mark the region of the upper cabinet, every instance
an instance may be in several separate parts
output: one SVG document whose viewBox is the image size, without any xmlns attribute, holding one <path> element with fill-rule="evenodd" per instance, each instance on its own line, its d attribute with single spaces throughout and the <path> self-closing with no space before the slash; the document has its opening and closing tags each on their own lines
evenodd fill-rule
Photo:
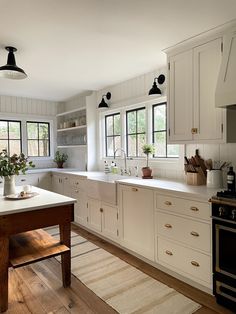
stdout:
<svg viewBox="0 0 236 314">
<path fill-rule="evenodd" d="M 216 85 L 222 54 L 221 48 L 222 38 L 216 38 L 216 39 L 168 57 L 169 67 L 168 101 L 169 117 L 169 141 L 175 143 L 212 141 L 223 140 L 223 110 L 215 107 L 215 93 Z"/>
<path fill-rule="evenodd" d="M 211 31 L 191 39 L 166 50 L 168 62 L 168 113 L 169 143 L 215 143 L 236 142 L 235 129 L 236 110 L 217 108 L 217 91 L 221 86 L 225 84 L 224 79 L 228 78 L 230 82 L 234 81 L 234 92 L 236 75 L 231 69 L 236 67 L 236 58 L 229 57 L 229 53 L 236 55 L 236 32 L 227 33 L 223 28 L 217 30 Z M 228 64 L 223 56 L 228 54 Z M 231 79 L 234 74 L 234 80 Z"/>
<path fill-rule="evenodd" d="M 236 26 L 235 26 L 224 34 L 224 45 L 223 56 L 220 70 L 218 78 L 216 93 L 216 107 L 225 107 L 231 105 L 236 105 L 236 91 L 235 87 L 236 75 Z"/>
</svg>

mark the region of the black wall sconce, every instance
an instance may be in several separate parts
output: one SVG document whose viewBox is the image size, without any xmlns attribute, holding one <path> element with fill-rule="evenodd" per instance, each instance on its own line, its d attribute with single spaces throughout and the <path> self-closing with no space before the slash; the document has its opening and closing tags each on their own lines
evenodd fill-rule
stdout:
<svg viewBox="0 0 236 314">
<path fill-rule="evenodd" d="M 108 93 L 104 95 L 103 94 L 101 102 L 99 103 L 98 108 L 108 108 L 109 107 L 107 103 L 105 102 L 104 98 L 105 96 L 107 100 L 110 100 L 111 98 L 111 93 L 110 92 L 106 92 Z"/>
<path fill-rule="evenodd" d="M 23 69 L 19 68 L 16 64 L 14 53 L 18 50 L 14 47 L 8 46 L 4 48 L 8 51 L 8 53 L 7 64 L 3 66 L 0 67 L 0 77 L 6 78 L 9 79 L 17 79 L 17 80 L 26 78 L 27 76 Z"/>
<path fill-rule="evenodd" d="M 165 75 L 162 74 L 160 75 L 159 76 L 154 78 L 153 86 L 152 87 L 149 91 L 149 95 L 160 95 L 162 94 L 161 91 L 157 85 L 156 80 L 160 86 L 161 85 L 165 82 Z"/>
</svg>

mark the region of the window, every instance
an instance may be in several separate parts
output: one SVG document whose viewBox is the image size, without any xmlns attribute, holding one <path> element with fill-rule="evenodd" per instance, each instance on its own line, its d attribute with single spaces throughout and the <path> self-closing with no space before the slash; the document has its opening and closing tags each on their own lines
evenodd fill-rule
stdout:
<svg viewBox="0 0 236 314">
<path fill-rule="evenodd" d="M 106 149 L 106 157 L 113 157 L 116 149 L 121 147 L 121 128 L 120 113 L 115 113 L 117 114 L 113 114 L 105 116 L 105 129 Z"/>
<path fill-rule="evenodd" d="M 137 157 L 144 156 L 143 152 L 142 151 L 142 147 L 146 142 L 146 119 L 145 112 L 146 114 L 145 108 L 138 108 L 140 109 L 131 110 L 126 112 L 126 125 L 127 135 L 126 133 L 127 141 L 127 156 L 132 157 Z"/>
<path fill-rule="evenodd" d="M 16 154 L 20 154 L 22 150 L 21 133 L 21 123 L 20 121 L 6 120 L 0 120 L 0 150 L 1 152 L 4 148 L 11 155 Z"/>
<path fill-rule="evenodd" d="M 45 157 L 50 156 L 50 127 L 49 123 L 43 122 L 34 122 L 28 121 L 27 124 L 27 146 L 28 156 L 31 157 Z"/>
<path fill-rule="evenodd" d="M 161 104 L 153 105 L 152 118 L 153 116 L 153 141 L 155 148 L 155 152 L 154 157 L 162 157 L 166 158 L 173 157 L 179 157 L 179 145 L 177 145 L 167 144 L 167 115 L 166 113 L 167 107 L 166 103 L 159 103 Z"/>
</svg>

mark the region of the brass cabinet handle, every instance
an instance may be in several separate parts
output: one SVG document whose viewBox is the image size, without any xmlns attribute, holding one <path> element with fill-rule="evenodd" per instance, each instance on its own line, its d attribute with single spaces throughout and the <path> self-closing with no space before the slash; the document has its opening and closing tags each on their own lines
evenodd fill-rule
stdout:
<svg viewBox="0 0 236 314">
<path fill-rule="evenodd" d="M 173 204 L 169 201 L 165 201 L 164 204 L 168 206 L 172 205 Z"/>
<path fill-rule="evenodd" d="M 100 212 L 102 213 L 103 212 L 103 208 L 100 208 Z"/>
<path fill-rule="evenodd" d="M 21 179 L 21 182 L 25 182 L 27 180 L 25 179 Z"/>
<path fill-rule="evenodd" d="M 195 261 L 191 261 L 191 264 L 196 267 L 199 267 L 201 265 L 199 263 Z"/>
<path fill-rule="evenodd" d="M 192 128 L 191 131 L 192 134 L 197 134 L 198 133 L 198 129 L 196 128 Z"/>
<path fill-rule="evenodd" d="M 173 254 L 171 251 L 167 250 L 166 249 L 165 253 L 170 256 L 174 255 Z"/>
<path fill-rule="evenodd" d="M 199 234 L 197 232 L 193 231 L 192 230 L 190 234 L 193 236 L 198 237 L 199 237 Z"/>
<path fill-rule="evenodd" d="M 133 192 L 137 192 L 138 190 L 138 189 L 133 187 L 132 190 Z"/>
<path fill-rule="evenodd" d="M 191 210 L 196 212 L 200 210 L 196 207 L 192 206 L 193 207 L 190 207 Z"/>
<path fill-rule="evenodd" d="M 80 183 L 78 182 L 74 183 L 77 185 Z"/>
<path fill-rule="evenodd" d="M 68 177 L 65 177 L 65 180 L 68 180 Z"/>
<path fill-rule="evenodd" d="M 164 225 L 166 228 L 170 228 L 168 229 L 172 228 L 172 225 L 170 224 L 166 224 Z"/>
<path fill-rule="evenodd" d="M 75 190 L 75 193 L 78 193 L 79 191 L 80 190 Z"/>
</svg>

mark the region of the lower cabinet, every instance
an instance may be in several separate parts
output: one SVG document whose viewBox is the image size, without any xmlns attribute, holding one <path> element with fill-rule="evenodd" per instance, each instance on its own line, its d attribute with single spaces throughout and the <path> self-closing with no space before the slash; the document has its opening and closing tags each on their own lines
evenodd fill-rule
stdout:
<svg viewBox="0 0 236 314">
<path fill-rule="evenodd" d="M 173 197 L 169 195 L 161 195 L 156 192 L 155 226 L 156 258 L 156 262 L 208 288 L 212 288 L 212 272 L 211 263 L 212 259 L 211 248 L 211 230 L 210 207 L 209 202 L 199 202 L 181 198 Z M 188 217 L 186 213 L 190 215 Z"/>
<path fill-rule="evenodd" d="M 122 245 L 131 250 L 153 261 L 154 261 L 154 225 L 153 194 L 153 190 L 149 189 L 136 187 L 127 185 L 120 185 L 120 199 L 121 221 L 121 231 L 120 240 Z"/>
<path fill-rule="evenodd" d="M 92 198 L 88 198 L 88 228 L 89 228 L 99 233 L 100 233 L 109 238 L 112 238 L 113 240 L 117 240 L 119 234 L 118 231 L 118 211 L 117 207 L 101 201 Z"/>
</svg>

